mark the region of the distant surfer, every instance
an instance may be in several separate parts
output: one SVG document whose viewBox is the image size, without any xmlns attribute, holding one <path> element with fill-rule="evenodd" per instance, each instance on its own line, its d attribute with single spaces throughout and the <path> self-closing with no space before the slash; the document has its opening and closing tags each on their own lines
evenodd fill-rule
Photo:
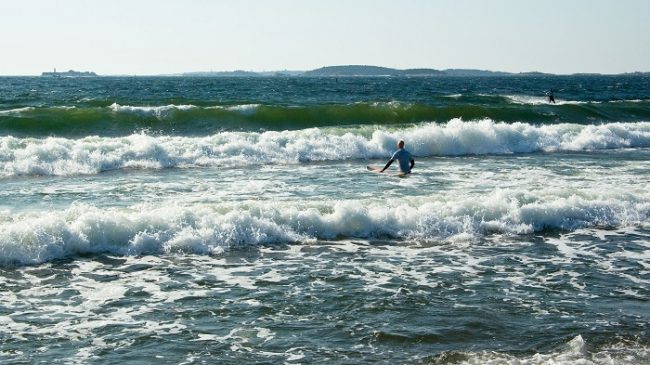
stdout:
<svg viewBox="0 0 650 365">
<path fill-rule="evenodd" d="M 384 172 L 396 159 L 399 163 L 399 168 L 402 173 L 407 174 L 411 173 L 411 169 L 415 166 L 415 162 L 411 154 L 404 148 L 405 143 L 402 139 L 397 143 L 398 150 L 394 152 L 391 158 L 383 168 L 379 172 Z"/>
<path fill-rule="evenodd" d="M 546 95 L 548 98 L 549 103 L 555 103 L 554 93 L 552 89 L 551 89 L 546 92 Z"/>
</svg>

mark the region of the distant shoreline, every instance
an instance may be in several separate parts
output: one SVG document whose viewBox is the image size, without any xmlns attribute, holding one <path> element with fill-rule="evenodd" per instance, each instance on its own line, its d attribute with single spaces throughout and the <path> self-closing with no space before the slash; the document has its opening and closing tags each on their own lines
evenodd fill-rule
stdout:
<svg viewBox="0 0 650 365">
<path fill-rule="evenodd" d="M 362 65 L 344 65 L 342 66 L 328 66 L 306 71 L 283 70 L 279 71 L 246 71 L 242 70 L 228 71 L 206 71 L 160 74 L 114 74 L 100 75 L 90 71 L 78 72 L 73 70 L 62 72 L 44 72 L 40 75 L 0 75 L 2 77 L 59 77 L 72 78 L 81 77 L 85 78 L 92 77 L 332 77 L 336 78 L 345 77 L 525 77 L 548 76 L 650 76 L 650 72 L 642 72 L 638 71 L 614 74 L 598 73 L 586 73 L 558 74 L 533 71 L 516 73 L 510 72 L 473 69 L 448 69 L 440 70 L 429 68 L 422 68 L 400 69 L 376 66 Z"/>
<path fill-rule="evenodd" d="M 345 65 L 341 66 L 327 66 L 307 71 L 275 71 L 261 72 L 237 70 L 230 71 L 189 72 L 172 74 L 152 75 L 151 76 L 209 77 L 324 77 L 490 77 L 535 76 L 636 76 L 650 75 L 650 72 L 634 72 L 614 74 L 590 73 L 558 74 L 538 72 L 534 71 L 517 73 L 474 69 L 448 69 L 440 70 L 429 68 L 422 68 L 400 69 L 366 65 Z"/>
<path fill-rule="evenodd" d="M 57 72 L 55 68 L 53 72 L 42 72 L 41 76 L 46 77 L 57 77 L 55 78 L 62 77 L 95 77 L 99 76 L 94 72 L 88 71 L 79 72 L 81 71 L 70 70 L 61 72 Z"/>
</svg>

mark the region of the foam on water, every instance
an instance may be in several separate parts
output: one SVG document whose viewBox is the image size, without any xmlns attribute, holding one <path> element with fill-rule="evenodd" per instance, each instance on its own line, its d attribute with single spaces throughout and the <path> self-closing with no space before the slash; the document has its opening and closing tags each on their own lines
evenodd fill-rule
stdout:
<svg viewBox="0 0 650 365">
<path fill-rule="evenodd" d="M 649 364 L 647 307 L 650 284 L 650 194 L 647 187 L 650 145 L 650 109 L 647 77 L 534 77 L 494 78 L 181 78 L 5 78 L 0 80 L 0 256 L 0 363 L 9 363 L 291 363 L 563 364 Z M 364 165 L 384 163 L 401 138 L 417 160 L 415 173 L 405 179 L 366 173 Z M 539 91 L 558 90 L 558 103 L 549 104 Z"/>
<path fill-rule="evenodd" d="M 240 113 L 244 115 L 251 115 L 255 113 L 260 106 L 260 104 L 244 104 L 240 105 L 236 105 L 227 107 L 225 107 L 226 110 L 239 112 Z"/>
<path fill-rule="evenodd" d="M 144 116 L 154 116 L 160 119 L 167 117 L 171 111 L 182 111 L 201 108 L 201 107 L 191 104 L 183 104 L 179 105 L 175 104 L 171 104 L 160 106 L 144 106 L 122 105 L 115 103 L 107 107 L 114 112 L 134 114 Z M 224 106 L 220 105 L 203 107 L 208 110 L 213 109 L 217 109 L 240 112 L 245 115 L 253 114 L 261 105 L 259 104 L 237 104 L 239 105 Z M 17 109 L 14 111 L 26 111 L 31 109 L 22 108 L 21 109 Z"/>
<path fill-rule="evenodd" d="M 347 352 L 359 359 L 403 359 L 441 364 L 638 364 L 649 360 L 647 342 L 621 341 L 608 333 L 593 344 L 595 336 L 631 315 L 596 305 L 597 312 L 610 311 L 613 317 L 591 311 L 587 315 L 607 319 L 601 323 L 591 319 L 588 327 L 580 326 L 581 307 L 603 295 L 600 304 L 607 304 L 609 299 L 597 286 L 617 281 L 613 288 L 629 288 L 642 301 L 647 284 L 628 282 L 623 273 L 641 277 L 617 254 L 625 250 L 594 250 L 600 262 L 607 262 L 613 269 L 590 265 L 591 257 L 564 257 L 563 253 L 536 249 L 541 244 L 532 242 L 509 242 L 507 237 L 496 237 L 476 246 L 464 246 L 451 243 L 431 246 L 382 244 L 345 240 L 314 246 L 261 247 L 256 255 L 213 257 L 191 255 L 181 258 L 169 255 L 100 259 L 85 258 L 68 263 L 16 268 L 14 274 L 5 276 L 10 294 L 0 297 L 0 304 L 15 309 L 11 315 L 0 319 L 0 332 L 26 344 L 38 338 L 43 352 L 60 351 L 59 342 L 70 343 L 70 363 L 86 363 L 102 358 L 108 350 L 117 360 L 124 352 L 141 354 L 153 341 L 157 349 L 173 347 L 179 341 L 193 344 L 186 354 L 204 360 L 215 354 L 202 352 L 206 347 L 221 354 L 274 361 L 305 356 L 309 359 L 336 357 L 339 341 L 355 341 L 355 347 Z M 528 348 L 527 352 L 500 350 L 508 335 L 499 333 L 496 341 L 485 334 L 504 320 L 513 328 L 519 326 L 521 317 L 553 319 L 566 324 L 556 336 L 569 342 L 531 350 L 529 342 L 538 339 L 524 336 L 517 343 Z M 468 338 L 487 338 L 489 351 L 436 351 L 440 344 L 463 343 Z M 295 331 L 324 333 L 321 346 L 306 344 L 303 337 L 295 336 Z M 393 324 L 382 321 L 384 312 L 399 318 L 418 317 L 418 323 Z M 576 286 L 569 280 L 584 281 L 586 276 L 606 276 L 598 285 Z M 556 326 L 543 333 L 545 329 L 527 329 L 552 340 Z M 576 251 L 588 249 L 592 242 L 573 240 Z M 567 234 L 571 236 L 600 235 L 595 230 Z M 643 318 L 637 316 L 629 326 L 643 326 Z M 14 352 L 1 355 L 10 359 L 23 358 Z M 478 319 L 467 312 L 491 313 Z M 440 332 L 449 331 L 449 339 L 441 340 Z M 169 359 L 175 354 L 162 350 Z M 432 312 L 440 315 L 431 320 Z"/>
<path fill-rule="evenodd" d="M 364 127 L 354 129 L 338 128 L 314 128 L 292 131 L 244 132 L 226 132 L 204 137 L 153 136 L 142 133 L 116 138 L 91 136 L 78 139 L 58 138 L 32 138 L 0 137 L 0 174 L 4 176 L 29 175 L 60 175 L 93 174 L 109 170 L 128 168 L 157 168 L 211 166 L 241 166 L 263 164 L 292 164 L 314 161 L 337 161 L 355 159 L 383 158 L 391 153 L 397 141 L 402 138 L 408 141 L 408 149 L 417 156 L 448 156 L 526 153 L 542 151 L 582 151 L 623 148 L 650 148 L 650 123 L 614 123 L 595 125 L 564 124 L 539 126 L 523 123 L 508 124 L 485 120 L 469 122 L 455 119 L 445 124 L 430 123 L 409 128 L 392 130 Z"/>
<path fill-rule="evenodd" d="M 555 103 L 550 103 L 547 97 L 532 96 L 524 95 L 506 95 L 505 98 L 510 102 L 515 104 L 530 105 L 570 105 L 593 104 L 599 104 L 602 102 L 594 101 L 582 101 L 562 100 L 558 100 L 557 98 Z"/>
<path fill-rule="evenodd" d="M 154 205 L 142 204 L 127 208 L 104 209 L 76 203 L 64 211 L 26 212 L 0 217 L 0 249 L 2 264 L 30 264 L 83 254 L 109 253 L 120 255 L 137 255 L 149 253 L 185 253 L 218 254 L 232 247 L 266 244 L 304 242 L 345 238 L 391 238 L 422 241 L 470 242 L 486 235 L 499 234 L 522 235 L 548 229 L 569 231 L 585 228 L 604 228 L 633 227 L 647 222 L 650 212 L 650 199 L 648 195 L 595 190 L 577 193 L 564 189 L 551 188 L 534 193 L 513 189 L 498 189 L 478 199 L 474 196 L 407 198 L 393 202 L 366 200 L 307 202 L 257 202 L 209 204 L 190 203 L 185 205 L 178 201 Z M 575 252 L 557 240 L 557 247 L 569 257 Z"/>
<path fill-rule="evenodd" d="M 122 105 L 114 103 L 108 107 L 111 111 L 119 113 L 129 113 L 138 115 L 143 116 L 154 116 L 160 119 L 166 117 L 170 113 L 177 110 L 189 110 L 197 107 L 193 105 L 177 105 L 171 104 L 163 106 L 140 106 Z"/>
<path fill-rule="evenodd" d="M 586 341 L 579 335 L 567 343 L 558 351 L 544 354 L 538 353 L 531 356 L 517 356 L 494 352 L 470 353 L 448 353 L 443 355 L 438 363 L 445 364 L 470 365 L 546 365 L 550 364 L 563 365 L 607 365 L 611 364 L 624 365 L 636 365 L 644 363 L 650 360 L 650 348 L 643 345 L 624 344 L 624 343 L 609 346 L 593 351 L 588 350 Z M 447 357 L 451 361 L 446 361 Z"/>
<path fill-rule="evenodd" d="M 19 107 L 21 108 L 16 108 L 5 110 L 0 110 L 0 116 L 5 115 L 10 115 L 19 114 L 23 112 L 27 112 L 36 109 L 33 107 Z"/>
</svg>

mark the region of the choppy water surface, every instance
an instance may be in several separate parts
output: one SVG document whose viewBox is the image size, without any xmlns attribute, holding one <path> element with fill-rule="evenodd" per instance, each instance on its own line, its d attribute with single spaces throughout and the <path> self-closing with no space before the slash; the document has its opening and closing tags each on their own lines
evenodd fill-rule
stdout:
<svg viewBox="0 0 650 365">
<path fill-rule="evenodd" d="M 256 79 L 132 78 L 63 79 L 0 78 L 0 359 L 2 363 L 185 364 L 215 363 L 616 364 L 650 364 L 650 194 L 646 186 L 650 175 L 650 88 L 646 77 L 602 77 L 351 79 L 267 78 Z M 405 179 L 366 172 L 366 164 L 383 165 L 400 138 L 417 158 L 414 173 Z M 545 103 L 543 89 L 556 88 L 556 105 Z"/>
</svg>

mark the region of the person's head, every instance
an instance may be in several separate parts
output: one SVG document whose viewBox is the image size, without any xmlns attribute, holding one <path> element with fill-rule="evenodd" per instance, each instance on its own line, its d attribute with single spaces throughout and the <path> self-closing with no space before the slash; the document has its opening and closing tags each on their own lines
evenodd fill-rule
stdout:
<svg viewBox="0 0 650 365">
<path fill-rule="evenodd" d="M 400 149 L 404 148 L 405 142 L 403 140 L 399 140 L 398 144 L 397 145 L 398 148 Z"/>
</svg>

